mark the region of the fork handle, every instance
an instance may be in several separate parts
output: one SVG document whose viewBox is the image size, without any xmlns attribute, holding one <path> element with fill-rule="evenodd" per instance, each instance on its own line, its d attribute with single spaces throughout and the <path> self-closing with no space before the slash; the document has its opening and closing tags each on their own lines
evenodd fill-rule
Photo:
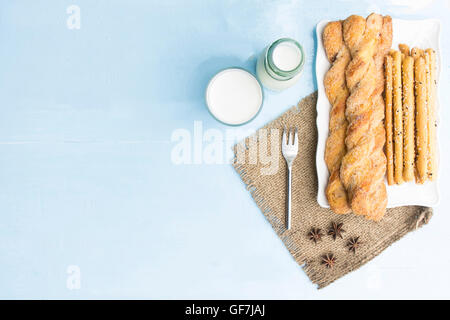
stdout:
<svg viewBox="0 0 450 320">
<path fill-rule="evenodd" d="M 291 201 L 292 177 L 292 169 L 289 165 L 288 170 L 288 183 L 287 187 L 288 189 L 287 206 L 286 225 L 287 230 L 289 230 L 291 227 Z"/>
</svg>

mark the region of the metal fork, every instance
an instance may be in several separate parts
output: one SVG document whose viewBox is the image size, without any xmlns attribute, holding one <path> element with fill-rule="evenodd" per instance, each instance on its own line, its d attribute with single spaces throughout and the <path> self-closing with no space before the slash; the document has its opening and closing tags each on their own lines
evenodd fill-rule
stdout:
<svg viewBox="0 0 450 320">
<path fill-rule="evenodd" d="M 289 230 L 291 226 L 291 205 L 292 173 L 292 169 L 293 163 L 297 155 L 298 151 L 298 130 L 295 126 L 295 133 L 293 128 L 288 130 L 287 128 L 284 129 L 282 139 L 282 153 L 286 161 L 288 169 L 288 194 L 287 205 L 286 226 L 287 230 Z"/>
</svg>

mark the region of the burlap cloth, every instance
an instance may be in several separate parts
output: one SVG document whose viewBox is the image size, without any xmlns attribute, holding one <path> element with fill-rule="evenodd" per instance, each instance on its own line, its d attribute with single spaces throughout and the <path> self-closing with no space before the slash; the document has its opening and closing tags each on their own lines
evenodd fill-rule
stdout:
<svg viewBox="0 0 450 320">
<path fill-rule="evenodd" d="M 275 128 L 281 129 L 285 126 L 297 126 L 299 130 L 299 148 L 298 155 L 294 163 L 292 182 L 292 227 L 288 232 L 285 227 L 287 169 L 285 161 L 279 151 L 279 168 L 275 174 L 269 175 L 262 175 L 260 169 L 268 166 L 259 162 L 252 164 L 248 161 L 237 163 L 236 156 L 233 166 L 240 176 L 254 200 L 277 234 L 283 242 L 297 263 L 301 265 L 312 282 L 323 288 L 339 278 L 365 264 L 407 233 L 414 230 L 428 222 L 432 215 L 432 209 L 418 206 L 407 206 L 387 210 L 385 217 L 379 222 L 369 221 L 353 214 L 343 215 L 334 214 L 331 210 L 319 206 L 317 202 L 317 179 L 315 161 L 317 139 L 316 116 L 317 91 L 307 97 L 276 119 L 259 130 Z M 326 234 L 332 222 L 343 223 L 344 239 L 338 238 L 334 241 L 332 237 Z M 336 258 L 336 265 L 330 269 L 321 264 L 321 256 L 327 253 L 333 253 Z M 358 236 L 362 243 L 360 248 L 354 254 L 346 247 L 349 237 Z M 312 227 L 320 228 L 324 233 L 321 240 L 316 244 L 308 238 L 308 233 Z M 248 152 L 249 136 L 244 141 L 234 146 L 235 155 L 239 152 Z M 255 138 L 256 143 L 260 144 L 259 138 Z"/>
</svg>

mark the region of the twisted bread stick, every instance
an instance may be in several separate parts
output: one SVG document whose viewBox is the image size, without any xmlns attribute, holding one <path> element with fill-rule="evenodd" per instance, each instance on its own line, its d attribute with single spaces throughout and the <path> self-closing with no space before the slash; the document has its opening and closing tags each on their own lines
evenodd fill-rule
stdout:
<svg viewBox="0 0 450 320">
<path fill-rule="evenodd" d="M 392 29 L 390 18 L 383 19 L 380 15 L 372 14 L 366 20 L 359 16 L 351 16 L 344 21 L 344 40 L 351 52 L 352 58 L 346 70 L 347 86 L 351 92 L 346 104 L 346 117 L 349 123 L 346 140 L 347 152 L 342 160 L 340 174 L 342 182 L 347 190 L 353 212 L 360 215 L 365 215 L 368 219 L 379 220 L 384 215 L 387 203 L 387 196 L 384 178 L 386 167 L 386 158 L 383 151 L 385 140 L 385 131 L 382 122 L 384 115 L 384 102 L 381 95 L 385 83 L 378 80 L 383 77 L 382 68 L 385 47 L 390 48 L 389 39 L 383 39 L 383 34 L 391 37 Z"/>
<path fill-rule="evenodd" d="M 329 181 L 326 190 L 326 195 L 331 208 L 335 213 L 342 214 L 349 213 L 351 210 L 348 204 L 347 193 L 340 180 L 339 172 L 342 158 L 346 152 L 345 145 L 345 137 L 348 123 L 345 117 L 345 104 L 349 93 L 345 81 L 345 70 L 350 60 L 350 54 L 348 49 L 344 43 L 342 33 L 342 23 L 338 21 L 327 23 L 323 33 L 323 40 L 324 46 L 328 59 L 332 65 L 326 74 L 324 79 L 324 83 L 326 94 L 332 106 L 330 111 L 329 130 L 329 135 L 327 139 L 325 153 L 325 159 L 330 175 Z"/>
<path fill-rule="evenodd" d="M 372 161 L 372 167 L 374 171 L 375 186 L 373 186 L 372 200 L 371 201 L 373 205 L 366 215 L 366 218 L 377 221 L 381 219 L 385 212 L 387 204 L 387 193 L 384 178 L 386 170 L 387 162 L 386 156 L 383 150 L 386 138 L 385 128 L 383 122 L 385 114 L 385 102 L 382 95 L 385 86 L 384 69 L 384 59 L 391 47 L 393 34 L 392 29 L 392 20 L 390 16 L 384 16 L 382 19 L 382 25 L 378 40 L 378 44 L 374 58 L 376 73 L 376 80 L 377 86 L 373 94 L 372 99 L 373 104 L 372 109 L 375 115 L 372 119 L 372 124 L 377 128 L 373 131 L 378 135 L 375 139 L 376 143 L 374 147 Z M 369 22 L 371 18 L 378 20 L 377 14 L 367 17 Z"/>
</svg>

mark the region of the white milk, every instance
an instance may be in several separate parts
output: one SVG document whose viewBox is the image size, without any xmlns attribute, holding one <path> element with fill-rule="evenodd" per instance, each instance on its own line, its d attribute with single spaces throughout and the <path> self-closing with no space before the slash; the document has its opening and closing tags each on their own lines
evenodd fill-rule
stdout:
<svg viewBox="0 0 450 320">
<path fill-rule="evenodd" d="M 261 86 L 255 77 L 245 70 L 237 68 L 230 68 L 220 72 L 213 77 L 207 87 L 206 98 L 207 105 L 212 115 L 218 120 L 226 124 L 233 125 L 239 125 L 247 122 L 256 116 L 262 105 L 263 97 Z"/>
<path fill-rule="evenodd" d="M 286 71 L 290 71 L 296 68 L 300 63 L 302 58 L 302 54 L 300 50 L 294 45 L 290 43 L 281 43 L 277 45 L 273 51 L 272 58 L 276 66 L 281 70 Z"/>
</svg>

